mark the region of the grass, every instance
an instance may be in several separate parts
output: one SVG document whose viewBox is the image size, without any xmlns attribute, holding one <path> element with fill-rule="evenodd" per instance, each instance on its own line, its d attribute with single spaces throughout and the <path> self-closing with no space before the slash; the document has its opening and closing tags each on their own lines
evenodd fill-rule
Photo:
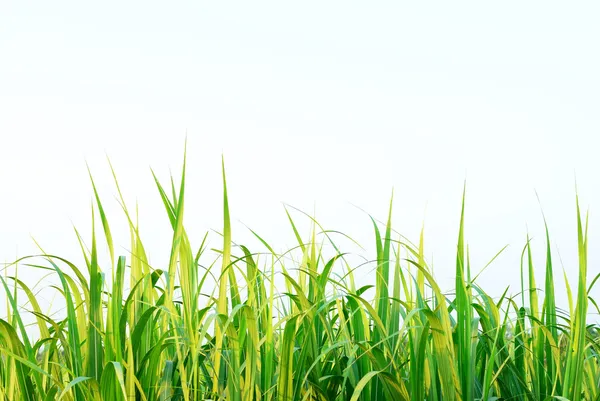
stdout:
<svg viewBox="0 0 600 401">
<path fill-rule="evenodd" d="M 150 266 L 134 214 L 127 208 L 115 175 L 116 190 L 131 234 L 130 255 L 116 256 L 109 222 L 92 178 L 95 199 L 90 249 L 77 231 L 84 262 L 80 265 L 44 252 L 17 260 L 19 269 L 41 269 L 59 280 L 51 289 L 59 295 L 65 312 L 58 318 L 43 311 L 32 288 L 6 267 L 0 280 L 9 315 L 0 321 L 0 400 L 226 400 L 321 401 L 444 400 L 600 400 L 599 325 L 586 323 L 589 307 L 597 308 L 589 293 L 598 276 L 587 282 L 587 222 L 576 205 L 579 281 L 573 290 L 566 281 L 569 309 L 565 313 L 556 307 L 550 235 L 546 229 L 546 262 L 543 289 L 537 287 L 529 237 L 522 251 L 522 291 L 515 297 L 492 298 L 472 279 L 464 235 L 464 196 L 457 241 L 455 292 L 443 294 L 424 258 L 423 235 L 415 245 L 392 231 L 392 201 L 385 225 L 372 219 L 376 252 L 370 264 L 354 265 L 333 240 L 333 236 L 307 214 L 313 228 L 309 236 L 303 239 L 289 209 L 285 212 L 298 246 L 281 254 L 257 234 L 262 249 L 255 251 L 233 242 L 224 166 L 222 248 L 208 251 L 206 235 L 198 247 L 192 245 L 184 229 L 185 163 L 179 186 L 164 186 L 153 176 L 173 233 L 169 263 L 161 269 Z M 375 285 L 357 286 L 356 274 L 372 268 L 376 274 Z M 98 241 L 106 242 L 111 265 L 99 266 Z M 327 257 L 326 247 L 335 251 Z"/>
</svg>

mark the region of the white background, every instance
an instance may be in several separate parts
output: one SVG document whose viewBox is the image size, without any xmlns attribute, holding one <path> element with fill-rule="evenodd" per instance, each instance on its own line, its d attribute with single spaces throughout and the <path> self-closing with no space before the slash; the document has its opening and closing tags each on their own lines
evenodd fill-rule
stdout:
<svg viewBox="0 0 600 401">
<path fill-rule="evenodd" d="M 169 252 L 170 229 L 148 167 L 152 166 L 163 181 L 170 171 L 179 175 L 186 132 L 188 139 L 188 193 L 185 224 L 196 246 L 207 229 L 222 229 L 220 159 L 225 154 L 235 239 L 252 242 L 244 223 L 262 235 L 280 251 L 295 244 L 281 204 L 288 203 L 315 215 L 325 227 L 344 231 L 372 251 L 372 229 L 367 216 L 355 205 L 384 220 L 392 187 L 395 191 L 395 228 L 415 241 L 423 221 L 426 229 L 426 253 L 445 289 L 451 288 L 463 181 L 467 182 L 467 237 L 475 273 L 505 244 L 510 246 L 479 279 L 480 285 L 496 297 L 510 284 L 513 295 L 519 291 L 519 258 L 528 231 L 533 235 L 539 286 L 543 284 L 544 256 L 543 223 L 534 190 L 538 192 L 549 224 L 557 276 L 562 276 L 560 257 L 575 290 L 577 270 L 575 211 L 575 178 L 584 210 L 591 208 L 589 279 L 598 273 L 597 229 L 600 205 L 598 144 L 600 93 L 600 10 L 596 2 L 286 2 L 8 2 L 0 2 L 0 259 L 7 262 L 36 251 L 31 235 L 50 253 L 62 254 L 82 264 L 72 223 L 90 240 L 91 189 L 85 163 L 89 163 L 107 208 L 120 255 L 128 252 L 128 232 L 115 197 L 106 155 L 112 159 L 130 208 L 139 200 L 141 229 L 153 265 L 163 268 Z M 23 270 L 31 284 L 38 276 L 30 270 Z M 557 287 L 564 306 L 564 291 L 559 279 Z M 305 234 L 309 224 L 297 214 Z"/>
</svg>

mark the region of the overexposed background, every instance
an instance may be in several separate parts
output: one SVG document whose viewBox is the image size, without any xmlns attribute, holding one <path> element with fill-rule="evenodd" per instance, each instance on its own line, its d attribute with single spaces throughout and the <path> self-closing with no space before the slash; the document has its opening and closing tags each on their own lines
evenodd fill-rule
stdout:
<svg viewBox="0 0 600 401">
<path fill-rule="evenodd" d="M 127 254 L 128 237 L 105 155 L 110 155 L 131 208 L 139 201 L 141 228 L 152 263 L 159 268 L 169 258 L 170 228 L 151 176 L 150 165 L 164 181 L 171 171 L 179 175 L 186 132 L 188 140 L 188 192 L 185 224 L 197 246 L 206 230 L 222 228 L 220 158 L 225 155 L 235 240 L 252 241 L 245 223 L 282 251 L 295 244 L 281 204 L 285 202 L 315 215 L 325 227 L 345 231 L 370 250 L 373 236 L 369 219 L 357 206 L 384 220 L 391 191 L 395 190 L 395 228 L 415 241 L 424 220 L 427 254 L 446 290 L 452 284 L 462 185 L 467 179 L 467 235 L 474 272 L 506 244 L 511 245 L 478 280 L 482 287 L 497 296 L 510 284 L 514 294 L 519 291 L 519 258 L 528 230 L 534 238 L 539 285 L 543 284 L 544 254 L 543 224 L 537 191 L 549 224 L 558 276 L 562 262 L 576 289 L 575 178 L 584 209 L 591 208 L 589 279 L 598 273 L 599 186 L 600 70 L 598 3 L 364 2 L 84 2 L 79 1 L 0 2 L 0 258 L 4 263 L 36 251 L 31 235 L 48 251 L 81 261 L 72 223 L 89 238 L 91 189 L 85 163 L 89 163 L 109 213 L 120 254 Z"/>
</svg>

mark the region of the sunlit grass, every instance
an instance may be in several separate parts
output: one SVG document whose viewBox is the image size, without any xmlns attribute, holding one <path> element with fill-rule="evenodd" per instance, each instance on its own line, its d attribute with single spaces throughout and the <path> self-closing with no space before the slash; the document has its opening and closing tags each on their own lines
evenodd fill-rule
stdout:
<svg viewBox="0 0 600 401">
<path fill-rule="evenodd" d="M 313 227 L 309 236 L 303 238 L 289 208 L 285 216 L 298 245 L 283 254 L 255 233 L 261 247 L 254 250 L 233 242 L 224 166 L 223 171 L 223 226 L 220 231 L 221 249 L 207 249 L 207 235 L 200 244 L 191 244 L 184 227 L 185 163 L 178 187 L 173 178 L 166 187 L 153 177 L 173 232 L 168 265 L 150 267 L 135 214 L 127 208 L 113 170 L 117 192 L 130 232 L 130 254 L 116 255 L 109 220 L 92 179 L 95 200 L 90 249 L 77 232 L 84 262 L 80 265 L 41 250 L 39 255 L 19 259 L 19 277 L 6 267 L 0 281 L 9 316 L 0 320 L 0 400 L 293 400 L 352 401 L 409 400 L 600 400 L 599 326 L 586 321 L 589 307 L 597 308 L 589 293 L 597 278 L 587 281 L 587 220 L 576 205 L 579 274 L 577 286 L 559 289 L 568 295 L 569 313 L 562 313 L 556 306 L 550 235 L 546 229 L 546 265 L 534 267 L 530 240 L 525 241 L 522 258 L 522 287 L 516 297 L 508 297 L 508 290 L 494 299 L 472 279 L 464 232 L 464 197 L 457 240 L 455 289 L 447 294 L 442 292 L 425 260 L 423 234 L 415 245 L 392 231 L 392 201 L 385 225 L 372 219 L 376 251 L 370 264 L 356 265 L 314 218 L 303 214 Z M 24 276 L 24 269 L 43 269 L 57 279 L 58 285 L 48 288 L 58 295 L 64 314 L 47 316 Z M 356 275 L 371 268 L 375 274 L 374 285 L 357 285 Z M 111 263 L 100 266 L 97 242 L 105 242 Z M 545 276 L 544 286 L 538 288 L 535 274 L 541 269 Z"/>
</svg>

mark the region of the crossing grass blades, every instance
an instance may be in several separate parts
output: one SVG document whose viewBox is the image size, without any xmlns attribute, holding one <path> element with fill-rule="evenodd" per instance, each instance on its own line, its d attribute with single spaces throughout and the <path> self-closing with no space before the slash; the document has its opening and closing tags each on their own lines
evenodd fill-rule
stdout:
<svg viewBox="0 0 600 401">
<path fill-rule="evenodd" d="M 339 401 L 458 400 L 600 400 L 599 326 L 585 320 L 598 307 L 589 294 L 598 276 L 588 282 L 587 221 L 576 208 L 579 279 L 575 289 L 567 283 L 568 311 L 558 309 L 555 302 L 554 269 L 548 229 L 545 240 L 546 266 L 534 267 L 530 240 L 526 239 L 522 257 L 522 289 L 493 298 L 472 279 L 463 231 L 464 200 L 458 229 L 455 290 L 443 294 L 425 260 L 423 235 L 415 245 L 391 230 L 391 201 L 386 225 L 372 219 L 376 254 L 370 255 L 371 263 L 354 266 L 333 239 L 337 238 L 311 217 L 287 207 L 285 217 L 298 245 L 283 254 L 257 234 L 260 250 L 233 243 L 225 174 L 223 167 L 223 225 L 217 238 L 221 249 L 207 249 L 208 233 L 200 244 L 192 244 L 183 225 L 186 178 L 184 165 L 178 189 L 173 179 L 166 187 L 153 177 L 173 232 L 168 266 L 150 266 L 135 214 L 127 208 L 113 170 L 117 192 L 131 234 L 130 254 L 116 255 L 108 217 L 92 179 L 95 211 L 89 249 L 81 234 L 77 233 L 83 256 L 81 265 L 45 251 L 19 260 L 3 269 L 0 291 L 6 302 L 8 315 L 0 320 L 0 400 L 117 400 Z M 60 314 L 50 314 L 39 304 L 33 284 L 25 281 L 26 269 L 42 269 L 57 280 L 55 290 L 63 307 Z M 375 271 L 374 286 L 357 286 L 356 275 Z M 309 220 L 312 230 L 306 238 L 301 237 L 298 218 Z M 546 280 L 540 285 L 535 280 L 541 271 Z M 108 253 L 99 257 L 99 240 Z"/>
</svg>

